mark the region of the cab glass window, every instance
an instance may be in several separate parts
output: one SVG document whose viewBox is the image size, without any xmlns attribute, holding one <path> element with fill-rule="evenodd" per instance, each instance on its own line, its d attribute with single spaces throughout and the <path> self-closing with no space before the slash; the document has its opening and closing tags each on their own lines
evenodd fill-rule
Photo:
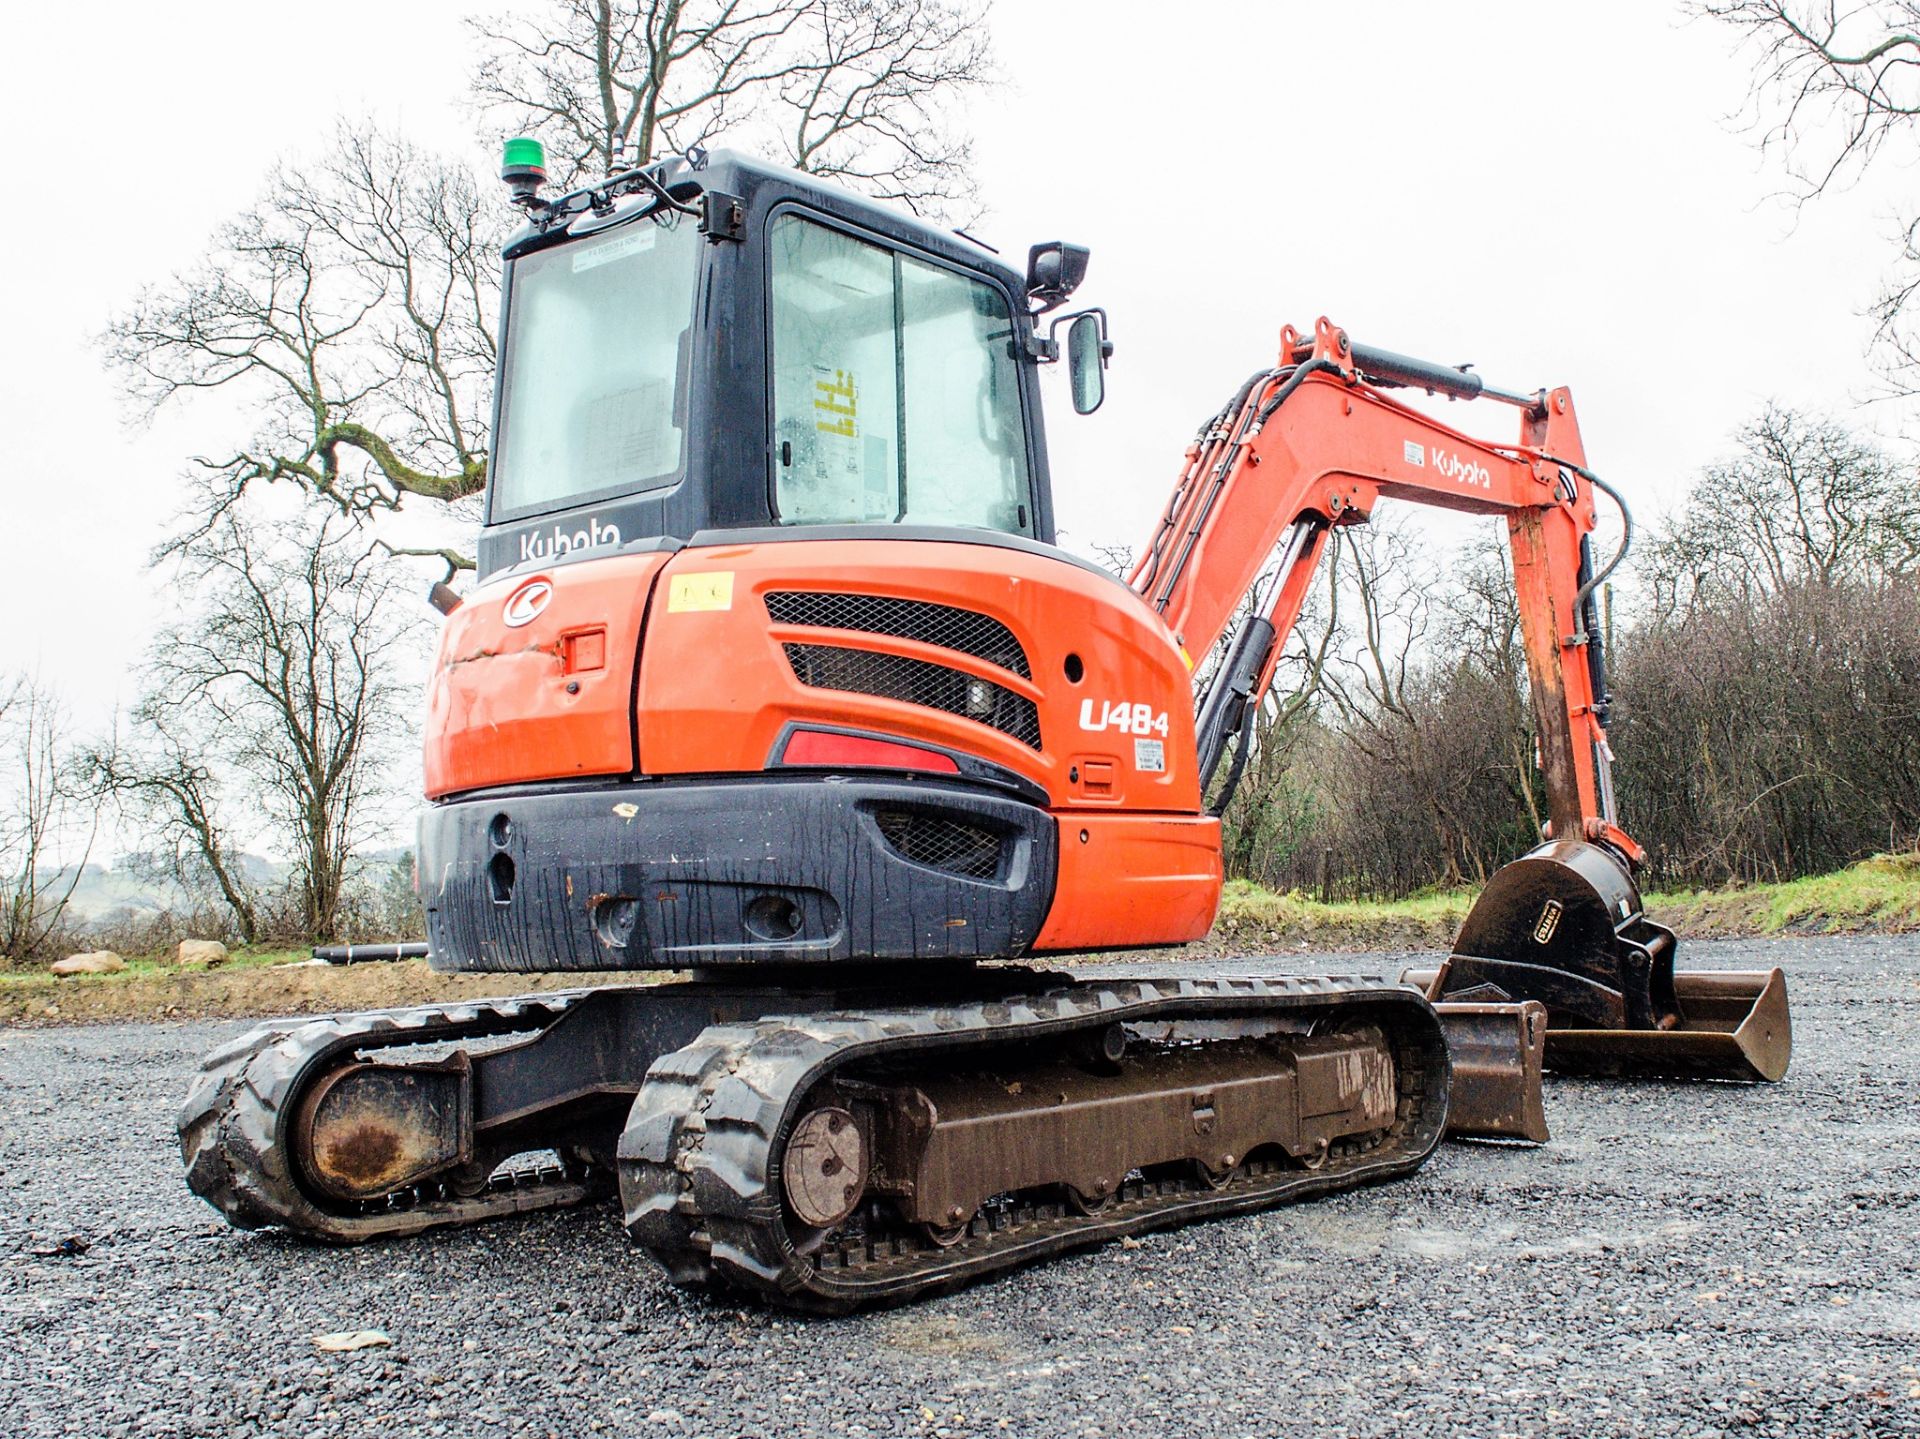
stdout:
<svg viewBox="0 0 1920 1439">
<path fill-rule="evenodd" d="M 493 518 L 544 512 L 596 497 L 644 492 L 672 485 L 684 469 L 686 369 L 700 239 L 691 224 L 642 217 L 598 235 L 535 252 L 512 263 L 499 425 L 491 478 Z"/>
<path fill-rule="evenodd" d="M 1002 292 L 986 282 L 880 247 L 791 214 L 777 217 L 771 229 L 771 329 L 774 437 L 773 476 L 777 512 L 784 523 L 903 523 L 974 526 L 1025 534 L 1031 530 L 1030 492 L 1012 318 Z"/>
</svg>

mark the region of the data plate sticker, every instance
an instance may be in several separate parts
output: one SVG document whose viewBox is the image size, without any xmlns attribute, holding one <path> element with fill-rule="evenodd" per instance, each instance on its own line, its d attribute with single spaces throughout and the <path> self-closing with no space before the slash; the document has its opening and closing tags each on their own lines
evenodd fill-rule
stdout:
<svg viewBox="0 0 1920 1439">
<path fill-rule="evenodd" d="M 734 572 L 679 573 L 671 577 L 667 608 L 669 613 L 731 610 Z"/>
<path fill-rule="evenodd" d="M 642 219 L 636 226 L 625 233 L 586 246 L 575 251 L 572 258 L 572 270 L 578 273 L 639 253 L 653 250 L 657 239 L 658 226 Z"/>
<path fill-rule="evenodd" d="M 1147 773 L 1163 773 L 1165 769 L 1164 742 L 1160 740 L 1136 738 L 1134 742 L 1134 761 L 1136 770 Z"/>
</svg>

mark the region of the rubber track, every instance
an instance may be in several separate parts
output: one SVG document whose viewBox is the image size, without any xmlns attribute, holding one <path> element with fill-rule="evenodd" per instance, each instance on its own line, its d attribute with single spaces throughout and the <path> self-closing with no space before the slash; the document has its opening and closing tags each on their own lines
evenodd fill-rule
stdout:
<svg viewBox="0 0 1920 1439">
<path fill-rule="evenodd" d="M 896 1302 L 957 1285 L 995 1271 L 1136 1232 L 1263 1208 L 1410 1172 L 1427 1158 L 1444 1132 L 1450 1074 L 1443 1034 L 1431 1009 L 1412 992 L 1379 979 L 1276 978 L 1085 983 L 1045 993 L 964 1004 L 766 1018 L 754 1024 L 718 1025 L 651 1067 L 619 1145 L 620 1185 L 628 1230 L 680 1283 L 731 1283 L 788 1307 L 841 1313 L 868 1302 Z M 831 1071 L 858 1060 L 1035 1038 L 1112 1023 L 1267 1013 L 1334 1017 L 1350 1009 L 1391 1026 L 1400 1094 L 1395 1124 L 1376 1148 L 1346 1141 L 1318 1171 L 1272 1165 L 1243 1175 L 1224 1188 L 1137 1181 L 1111 1206 L 1087 1217 L 1060 1210 L 1003 1225 L 976 1217 L 963 1240 L 948 1248 L 894 1241 L 853 1259 L 830 1246 L 813 1256 L 797 1252 L 780 1201 L 779 1153 L 806 1097 Z"/>
<path fill-rule="evenodd" d="M 604 1192 L 606 1184 L 574 1174 L 544 1174 L 529 1181 L 498 1180 L 482 1193 L 466 1198 L 426 1189 L 411 1191 L 385 1206 L 367 1205 L 350 1214 L 316 1205 L 297 1180 L 283 1130 L 294 1101 L 308 1077 L 317 1078 L 332 1059 L 357 1050 L 467 1040 L 546 1027 L 591 990 L 575 990 L 492 1001 L 369 1012 L 265 1025 L 208 1054 L 176 1120 L 189 1186 L 241 1229 L 280 1225 L 302 1236 L 337 1243 L 353 1243 L 581 1202 Z"/>
</svg>

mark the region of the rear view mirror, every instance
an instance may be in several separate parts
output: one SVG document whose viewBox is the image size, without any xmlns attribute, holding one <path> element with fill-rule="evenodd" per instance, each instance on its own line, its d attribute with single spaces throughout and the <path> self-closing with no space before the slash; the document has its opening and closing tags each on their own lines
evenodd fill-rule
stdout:
<svg viewBox="0 0 1920 1439">
<path fill-rule="evenodd" d="M 1066 350 L 1073 405 L 1077 413 L 1084 415 L 1097 411 L 1104 399 L 1104 367 L 1112 346 L 1104 338 L 1098 312 L 1088 311 L 1078 315 L 1069 324 L 1066 337 Z"/>
</svg>

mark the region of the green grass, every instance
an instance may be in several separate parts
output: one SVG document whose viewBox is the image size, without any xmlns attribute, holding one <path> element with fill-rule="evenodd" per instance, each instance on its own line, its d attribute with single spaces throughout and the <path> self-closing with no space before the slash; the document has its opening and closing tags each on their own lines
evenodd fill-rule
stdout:
<svg viewBox="0 0 1920 1439">
<path fill-rule="evenodd" d="M 128 969 L 117 973 L 56 978 L 43 967 L 8 972 L 0 970 L 0 987 L 42 987 L 83 982 L 109 984 L 126 982 L 137 977 L 199 972 L 204 971 L 182 971 L 169 955 L 140 957 L 124 956 Z M 243 949 L 231 950 L 221 969 L 260 968 L 303 961 L 311 957 L 309 950 Z"/>
<path fill-rule="evenodd" d="M 1447 944 L 1475 899 L 1473 890 L 1426 891 L 1397 900 L 1323 902 L 1298 893 L 1275 893 L 1240 879 L 1227 883 L 1214 936 L 1235 944 L 1300 942 L 1354 946 L 1393 945 L 1423 946 Z"/>
<path fill-rule="evenodd" d="M 1223 893 L 1222 911 L 1254 919 L 1269 913 L 1334 920 L 1401 920 L 1413 923 L 1458 923 L 1475 897 L 1474 889 L 1427 890 L 1395 900 L 1322 902 L 1296 892 L 1278 894 L 1243 880 L 1229 880 Z"/>
<path fill-rule="evenodd" d="M 1920 851 L 1902 854 L 1875 856 L 1838 872 L 1769 885 L 1647 895 L 1650 909 L 1683 932 L 1737 934 L 1891 932 L 1920 931 Z"/>
<path fill-rule="evenodd" d="M 1651 916 L 1688 936 L 1802 933 L 1903 932 L 1920 930 L 1920 852 L 1876 856 L 1834 873 L 1776 884 L 1648 893 L 1644 897 Z M 1302 942 L 1314 945 L 1447 945 L 1477 897 L 1477 889 L 1425 891 L 1399 900 L 1322 902 L 1298 893 L 1276 893 L 1237 879 L 1226 886 L 1215 936 L 1233 942 Z"/>
</svg>

